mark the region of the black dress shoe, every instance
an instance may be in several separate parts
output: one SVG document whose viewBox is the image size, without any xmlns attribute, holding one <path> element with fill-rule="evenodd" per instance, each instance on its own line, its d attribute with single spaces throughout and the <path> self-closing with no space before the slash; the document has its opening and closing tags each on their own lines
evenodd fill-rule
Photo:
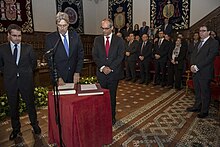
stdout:
<svg viewBox="0 0 220 147">
<path fill-rule="evenodd" d="M 159 83 L 153 83 L 153 86 L 155 86 L 159 85 Z"/>
<path fill-rule="evenodd" d="M 145 81 L 140 81 L 139 84 L 143 84 L 144 82 Z"/>
<path fill-rule="evenodd" d="M 188 107 L 186 110 L 186 111 L 191 112 L 200 112 L 200 109 L 198 108 L 192 107 Z"/>
<path fill-rule="evenodd" d="M 204 118 L 208 116 L 208 113 L 200 113 L 196 116 L 199 118 Z"/>
<path fill-rule="evenodd" d="M 132 82 L 135 83 L 136 81 L 136 79 L 132 79 Z"/>
<path fill-rule="evenodd" d="M 149 85 L 149 82 L 145 82 L 145 85 Z"/>
<path fill-rule="evenodd" d="M 167 85 L 164 83 L 160 85 L 162 86 L 160 87 L 165 87 Z"/>
<path fill-rule="evenodd" d="M 130 81 L 132 79 L 130 78 L 126 78 L 125 81 Z"/>
<path fill-rule="evenodd" d="M 41 128 L 37 125 L 35 126 L 33 126 L 34 132 L 34 133 L 38 135 L 41 134 Z"/>
<path fill-rule="evenodd" d="M 166 87 L 169 89 L 172 89 L 173 87 L 174 86 L 170 85 Z"/>
<path fill-rule="evenodd" d="M 115 125 L 116 121 L 116 119 L 114 117 L 112 120 L 112 125 Z"/>
<path fill-rule="evenodd" d="M 19 135 L 21 135 L 21 132 L 19 131 L 15 131 L 13 130 L 9 137 L 9 140 L 13 140 Z"/>
</svg>

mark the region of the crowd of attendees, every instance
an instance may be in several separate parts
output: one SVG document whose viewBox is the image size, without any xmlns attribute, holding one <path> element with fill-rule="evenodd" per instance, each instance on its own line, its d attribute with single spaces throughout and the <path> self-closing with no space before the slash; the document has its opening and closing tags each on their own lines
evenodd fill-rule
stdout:
<svg viewBox="0 0 220 147">
<path fill-rule="evenodd" d="M 141 27 L 137 24 L 135 24 L 133 29 L 128 22 L 125 27 L 117 31 L 116 34 L 124 39 L 126 48 L 125 53 L 125 80 L 147 85 L 151 82 L 153 82 L 153 85 L 160 85 L 163 87 L 174 88 L 179 91 L 182 87 L 182 77 L 186 70 L 189 70 L 190 62 L 191 55 L 196 44 L 200 40 L 199 36 L 199 32 L 195 32 L 191 38 L 184 38 L 183 34 L 179 33 L 175 34 L 172 28 L 172 24 L 170 24 L 168 19 L 166 18 L 163 25 L 159 28 L 155 27 L 153 22 L 150 22 L 150 26 L 146 25 L 146 21 L 143 21 Z M 220 40 L 215 31 L 211 31 L 210 36 L 214 38 L 220 42 Z"/>
</svg>

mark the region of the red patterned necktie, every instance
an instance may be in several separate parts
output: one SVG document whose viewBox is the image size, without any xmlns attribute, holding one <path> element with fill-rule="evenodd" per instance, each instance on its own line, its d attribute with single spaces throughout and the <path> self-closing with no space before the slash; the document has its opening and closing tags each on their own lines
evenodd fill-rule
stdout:
<svg viewBox="0 0 220 147">
<path fill-rule="evenodd" d="M 110 46 L 109 41 L 109 36 L 107 36 L 106 39 L 105 50 L 106 48 L 106 56 L 108 57 L 109 50 Z"/>
</svg>

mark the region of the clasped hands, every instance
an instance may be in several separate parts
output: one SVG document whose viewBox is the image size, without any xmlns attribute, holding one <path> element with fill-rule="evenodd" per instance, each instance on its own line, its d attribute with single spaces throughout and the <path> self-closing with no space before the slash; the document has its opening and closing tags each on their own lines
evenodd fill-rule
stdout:
<svg viewBox="0 0 220 147">
<path fill-rule="evenodd" d="M 105 66 L 102 71 L 105 75 L 108 75 L 111 71 L 112 73 L 112 69 L 110 67 L 106 66 Z"/>
<path fill-rule="evenodd" d="M 126 57 L 127 56 L 130 56 L 130 52 L 125 52 Z"/>
<path fill-rule="evenodd" d="M 177 63 L 173 60 L 171 60 L 171 63 L 175 64 Z"/>
<path fill-rule="evenodd" d="M 190 69 L 192 73 L 196 73 L 197 71 L 195 67 L 195 65 L 192 65 L 190 68 Z"/>
<path fill-rule="evenodd" d="M 160 55 L 156 54 L 155 55 L 155 59 L 159 59 L 160 57 Z"/>
<path fill-rule="evenodd" d="M 142 62 L 144 60 L 144 56 L 139 56 L 139 58 Z"/>
</svg>

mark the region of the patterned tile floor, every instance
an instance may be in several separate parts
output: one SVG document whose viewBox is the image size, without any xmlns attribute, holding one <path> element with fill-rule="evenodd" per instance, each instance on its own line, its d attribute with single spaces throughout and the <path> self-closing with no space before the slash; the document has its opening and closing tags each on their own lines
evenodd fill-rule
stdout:
<svg viewBox="0 0 220 147">
<path fill-rule="evenodd" d="M 185 96 L 184 90 L 176 91 L 173 89 L 162 88 L 159 86 L 145 85 L 124 81 L 122 80 L 119 84 L 117 96 L 117 113 L 116 117 L 117 121 L 113 128 L 113 142 L 106 146 L 119 147 L 121 146 L 126 147 L 149 147 L 153 146 L 168 147 L 177 146 L 181 147 L 200 146 L 208 146 L 216 147 L 220 146 L 220 125 L 217 116 L 217 112 L 215 108 L 211 106 L 211 111 L 209 117 L 205 119 L 197 119 L 195 113 L 189 113 L 185 111 L 186 107 L 193 105 L 193 93 L 188 97 Z M 11 131 L 9 119 L 2 122 L 0 122 L 0 147 L 19 146 L 33 146 L 37 147 L 46 146 L 54 146 L 47 144 L 48 137 L 47 122 L 47 107 L 38 110 L 38 116 L 42 132 L 42 136 L 35 136 L 32 132 L 27 115 L 21 116 L 22 128 L 22 137 L 17 139 L 14 141 L 8 141 L 8 137 Z"/>
</svg>

